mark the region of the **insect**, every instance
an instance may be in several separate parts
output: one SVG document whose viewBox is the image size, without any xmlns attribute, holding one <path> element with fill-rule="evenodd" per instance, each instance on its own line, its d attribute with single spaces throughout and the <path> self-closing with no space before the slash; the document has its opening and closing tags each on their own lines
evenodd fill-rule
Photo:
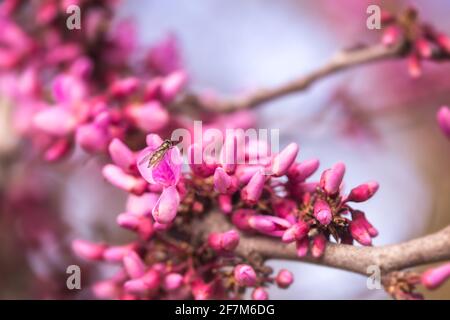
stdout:
<svg viewBox="0 0 450 320">
<path fill-rule="evenodd" d="M 170 140 L 168 139 L 163 141 L 161 145 L 155 150 L 154 151 L 147 154 L 139 163 L 140 166 L 148 161 L 148 165 L 147 168 L 154 167 L 162 160 L 168 151 L 180 142 L 182 141 L 180 140 Z"/>
</svg>

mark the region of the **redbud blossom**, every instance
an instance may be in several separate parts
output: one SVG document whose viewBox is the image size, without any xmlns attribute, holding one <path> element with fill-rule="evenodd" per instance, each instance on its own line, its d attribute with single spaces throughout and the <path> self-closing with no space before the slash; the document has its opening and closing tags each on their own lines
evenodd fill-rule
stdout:
<svg viewBox="0 0 450 320">
<path fill-rule="evenodd" d="M 442 106 L 439 110 L 437 114 L 437 120 L 440 127 L 446 136 L 450 139 L 450 108 L 446 106 Z"/>
<path fill-rule="evenodd" d="M 75 139 L 78 145 L 82 147 L 86 152 L 91 153 L 100 153 L 106 151 L 110 140 L 110 137 L 106 127 L 98 124 L 90 123 L 79 126 L 76 131 Z"/>
<path fill-rule="evenodd" d="M 106 164 L 103 168 L 102 172 L 104 177 L 113 185 L 126 191 L 131 192 L 137 194 L 141 194 L 145 191 L 147 184 L 144 180 L 125 173 L 122 169 L 116 166 L 111 164 Z"/>
<path fill-rule="evenodd" d="M 302 239 L 297 241 L 296 244 L 296 250 L 297 254 L 299 257 L 303 257 L 307 255 L 309 248 L 309 241 L 308 237 L 303 237 Z"/>
<path fill-rule="evenodd" d="M 253 215 L 247 220 L 250 227 L 257 231 L 268 235 L 277 237 L 281 237 L 283 234 L 291 225 L 287 220 L 278 217 L 266 215 Z"/>
<path fill-rule="evenodd" d="M 352 189 L 346 199 L 346 201 L 361 202 L 363 202 L 369 199 L 375 194 L 379 187 L 378 183 L 374 181 L 372 181 L 358 186 Z"/>
<path fill-rule="evenodd" d="M 269 296 L 267 292 L 264 288 L 260 287 L 256 288 L 255 288 L 252 293 L 252 299 L 255 300 L 268 300 Z"/>
<path fill-rule="evenodd" d="M 76 255 L 85 259 L 90 260 L 100 260 L 103 258 L 103 254 L 106 248 L 107 247 L 103 244 L 98 244 L 83 240 L 74 240 L 72 243 L 72 248 Z"/>
<path fill-rule="evenodd" d="M 248 183 L 241 191 L 241 196 L 242 200 L 249 204 L 254 204 L 258 201 L 262 194 L 266 179 L 266 177 L 261 171 L 257 171 L 253 176 Z"/>
<path fill-rule="evenodd" d="M 135 125 L 135 126 L 145 132 L 153 132 L 158 131 L 165 127 L 169 120 L 169 114 L 167 110 L 160 103 L 156 101 L 150 101 L 145 104 L 139 105 L 131 105 L 127 106 L 126 110 L 126 114 Z"/>
<path fill-rule="evenodd" d="M 100 299 L 116 299 L 119 294 L 121 289 L 120 287 L 121 287 L 117 282 L 110 280 L 103 280 L 105 281 L 100 281 L 95 283 L 91 288 L 92 292 L 93 292 L 94 296 Z"/>
<path fill-rule="evenodd" d="M 181 274 L 177 273 L 168 273 L 164 278 L 163 285 L 164 289 L 168 291 L 172 291 L 177 289 L 182 285 L 183 281 L 183 277 Z"/>
<path fill-rule="evenodd" d="M 135 278 L 139 278 L 143 276 L 145 272 L 146 267 L 143 261 L 134 250 L 129 252 L 123 258 L 123 263 L 124 267 L 130 278 L 134 279 Z"/>
<path fill-rule="evenodd" d="M 136 168 L 136 158 L 133 152 L 119 139 L 114 138 L 109 145 L 109 153 L 114 163 L 126 171 L 129 172 Z"/>
<path fill-rule="evenodd" d="M 239 285 L 244 286 L 253 286 L 256 284 L 257 278 L 256 274 L 253 268 L 249 265 L 243 264 L 238 264 L 234 269 L 234 278 Z"/>
<path fill-rule="evenodd" d="M 145 293 L 149 291 L 153 291 L 157 290 L 160 284 L 160 274 L 156 271 L 151 269 L 145 273 L 142 277 L 130 280 L 124 283 L 124 287 L 127 292 L 131 293 L 140 294 Z"/>
<path fill-rule="evenodd" d="M 155 193 L 145 193 L 138 196 L 131 193 L 128 197 L 126 205 L 126 211 L 134 214 L 138 216 L 150 216 L 152 211 L 156 204 L 159 198 L 159 195 Z"/>
<path fill-rule="evenodd" d="M 175 186 L 172 186 L 165 188 L 160 197 L 152 213 L 153 218 L 159 223 L 163 224 L 167 224 L 171 222 L 175 219 L 180 201 L 180 198 L 177 190 Z"/>
<path fill-rule="evenodd" d="M 208 238 L 208 243 L 210 247 L 214 250 L 218 252 L 222 252 L 223 251 L 228 252 L 232 251 L 236 248 L 239 243 L 239 238 L 240 240 L 239 234 L 234 230 L 230 230 L 230 231 L 223 233 L 211 233 Z"/>
<path fill-rule="evenodd" d="M 297 241 L 303 239 L 307 234 L 309 230 L 309 227 L 307 223 L 301 220 L 299 220 L 299 221 L 290 227 L 283 233 L 282 240 L 283 242 L 288 243 L 295 241 Z"/>
<path fill-rule="evenodd" d="M 249 231 L 253 228 L 249 225 L 249 221 L 250 217 L 256 214 L 256 211 L 252 209 L 237 209 L 232 215 L 232 223 L 240 229 L 244 231 Z"/>
<path fill-rule="evenodd" d="M 428 270 L 423 273 L 421 279 L 422 284 L 427 288 L 431 290 L 435 289 L 441 286 L 444 282 L 450 278 L 450 263 L 446 263 L 446 264 Z"/>
<path fill-rule="evenodd" d="M 349 225 L 349 230 L 354 239 L 360 243 L 361 244 L 366 246 L 370 246 L 372 243 L 371 237 L 367 229 L 364 224 L 362 219 L 358 219 L 356 220 L 352 220 Z"/>
<path fill-rule="evenodd" d="M 297 182 L 302 182 L 304 181 L 312 175 L 318 168 L 320 163 L 318 159 L 311 159 L 309 160 L 303 161 L 299 163 L 295 164 L 292 165 L 288 172 L 288 177 L 294 181 Z"/>
<path fill-rule="evenodd" d="M 337 193 L 342 182 L 343 177 L 345 173 L 345 165 L 342 163 L 337 163 L 330 169 L 325 170 L 322 174 L 320 181 L 320 185 L 328 194 L 332 195 Z"/>
<path fill-rule="evenodd" d="M 313 256 L 313 257 L 318 258 L 322 256 L 324 252 L 327 240 L 323 234 L 317 234 L 319 235 L 315 236 L 312 243 L 311 252 Z"/>
<path fill-rule="evenodd" d="M 111 246 L 105 249 L 104 254 L 103 252 L 103 257 L 105 261 L 114 262 L 118 262 L 122 261 L 124 256 L 135 249 L 135 245 L 133 244 L 126 244 L 128 245 L 116 246 Z"/>
<path fill-rule="evenodd" d="M 214 178 L 214 187 L 217 192 L 222 194 L 233 193 L 237 188 L 237 181 L 232 181 L 236 178 L 230 176 L 225 172 L 223 168 L 219 167 L 215 169 Z"/>
<path fill-rule="evenodd" d="M 51 135 L 58 136 L 64 136 L 68 134 L 74 130 L 77 124 L 76 118 L 74 117 L 69 109 L 62 107 L 56 106 L 54 107 L 47 108 L 39 112 L 34 116 L 33 121 L 34 126 L 39 129 Z"/>
<path fill-rule="evenodd" d="M 382 37 L 382 43 L 387 46 L 393 45 L 393 44 L 397 43 L 402 36 L 402 32 L 400 28 L 398 26 L 392 25 L 394 26 L 388 26 L 385 30 Z"/>
<path fill-rule="evenodd" d="M 237 140 L 236 136 L 228 133 L 225 137 L 225 141 L 220 153 L 220 163 L 225 172 L 229 174 L 233 174 L 236 169 L 238 151 Z"/>
<path fill-rule="evenodd" d="M 210 158 L 208 162 L 204 158 L 202 146 L 196 143 L 191 145 L 188 150 L 189 165 L 194 174 L 201 177 L 208 177 L 214 174 L 215 170 L 217 166 Z"/>
<path fill-rule="evenodd" d="M 218 203 L 220 208 L 222 212 L 226 214 L 230 214 L 231 213 L 233 208 L 232 203 L 232 199 L 230 195 L 224 194 L 222 194 L 218 196 Z"/>
<path fill-rule="evenodd" d="M 287 173 L 287 172 L 295 160 L 297 156 L 299 149 L 298 145 L 295 143 L 291 143 L 286 147 L 278 154 L 274 157 L 272 165 L 272 173 L 275 177 L 279 177 Z"/>
<path fill-rule="evenodd" d="M 187 76 L 186 72 L 182 70 L 177 71 L 173 72 L 166 76 L 162 82 L 160 90 L 161 90 L 161 96 L 164 102 L 171 102 L 174 98 L 181 90 L 185 85 L 187 81 Z"/>
<path fill-rule="evenodd" d="M 281 269 L 277 275 L 275 280 L 276 280 L 277 285 L 281 288 L 288 288 L 292 283 L 294 279 L 292 273 L 285 269 Z"/>
<path fill-rule="evenodd" d="M 321 224 L 325 226 L 327 225 L 331 222 L 332 218 L 332 213 L 330 208 L 327 202 L 321 199 L 317 199 L 314 205 L 314 216 Z"/>
</svg>

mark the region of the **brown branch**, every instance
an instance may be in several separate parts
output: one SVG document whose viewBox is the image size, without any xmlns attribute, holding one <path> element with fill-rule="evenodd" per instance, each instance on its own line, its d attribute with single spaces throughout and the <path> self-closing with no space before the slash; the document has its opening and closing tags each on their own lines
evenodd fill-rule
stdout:
<svg viewBox="0 0 450 320">
<path fill-rule="evenodd" d="M 450 225 L 440 231 L 420 238 L 397 244 L 378 247 L 363 247 L 340 244 L 328 244 L 323 256 L 319 259 L 308 256 L 300 259 L 296 254 L 295 245 L 282 243 L 279 239 L 252 235 L 241 234 L 241 239 L 235 253 L 246 258 L 253 253 L 257 253 L 267 260 L 271 259 L 294 260 L 332 267 L 365 275 L 369 266 L 374 265 L 378 266 L 383 274 L 440 261 L 450 260 Z M 206 233 L 227 231 L 235 228 L 221 212 L 211 212 L 199 225 L 205 237 Z"/>
<path fill-rule="evenodd" d="M 242 97 L 226 100 L 215 101 L 209 103 L 202 101 L 197 95 L 187 95 L 175 105 L 181 109 L 189 105 L 206 111 L 226 113 L 244 109 L 252 108 L 281 97 L 290 94 L 307 89 L 312 84 L 318 80 L 342 70 L 350 68 L 359 65 L 381 60 L 390 59 L 403 56 L 406 52 L 408 46 L 404 43 L 389 47 L 379 44 L 372 46 L 366 46 L 342 51 L 337 54 L 326 64 L 303 77 L 294 80 L 273 88 L 261 89 Z"/>
</svg>

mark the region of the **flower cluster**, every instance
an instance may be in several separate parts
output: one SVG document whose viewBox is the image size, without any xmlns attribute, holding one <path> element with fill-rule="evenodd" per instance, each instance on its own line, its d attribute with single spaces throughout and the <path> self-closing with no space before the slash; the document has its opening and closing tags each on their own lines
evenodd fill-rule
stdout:
<svg viewBox="0 0 450 320">
<path fill-rule="evenodd" d="M 371 245 L 371 239 L 377 235 L 377 231 L 367 220 L 364 213 L 351 207 L 349 203 L 366 201 L 378 190 L 376 181 L 363 184 L 353 189 L 347 194 L 342 194 L 342 184 L 345 168 L 342 162 L 323 172 L 318 182 L 305 181 L 318 169 L 319 163 L 316 159 L 296 163 L 299 148 L 294 142 L 275 154 L 266 154 L 268 146 L 261 141 L 245 142 L 245 160 L 259 159 L 258 164 L 238 163 L 232 155 L 238 146 L 236 137 L 227 138 L 218 158 L 204 160 L 199 163 L 188 161 L 191 170 L 182 170 L 182 159 L 179 149 L 171 143 L 163 152 L 161 148 L 165 143 L 157 134 L 148 134 L 147 147 L 136 153 L 116 138 L 109 145 L 110 155 L 114 163 L 105 165 L 102 174 L 111 183 L 129 193 L 125 212 L 118 215 L 117 223 L 122 227 L 136 232 L 140 239 L 126 245 L 112 246 L 77 240 L 72 245 L 77 254 L 87 259 L 121 263 L 122 267 L 119 275 L 95 285 L 93 290 L 97 296 L 103 298 L 192 298 L 199 299 L 222 298 L 240 298 L 248 287 L 253 288 L 252 299 L 268 299 L 267 284 L 274 283 L 285 289 L 293 282 L 292 274 L 283 269 L 273 278 L 271 268 L 266 266 L 258 257 L 241 255 L 234 251 L 238 248 L 241 233 L 256 233 L 277 238 L 286 243 L 296 242 L 299 256 L 311 255 L 318 258 L 323 254 L 327 243 L 332 240 L 349 244 L 355 240 L 364 245 Z M 217 207 L 230 222 L 228 230 L 202 230 L 201 224 Z M 204 146 L 194 143 L 188 147 L 188 158 L 193 159 L 196 152 L 204 150 Z M 150 163 L 157 152 L 159 157 L 157 163 Z"/>
<path fill-rule="evenodd" d="M 429 24 L 419 21 L 418 16 L 418 12 L 413 8 L 409 8 L 397 15 L 386 12 L 382 12 L 382 23 L 385 27 L 382 37 L 382 43 L 387 46 L 402 45 L 408 54 L 408 70 L 412 78 L 420 77 L 422 73 L 422 68 L 421 64 L 422 60 L 439 60 L 450 55 L 450 38 L 443 33 L 436 30 Z"/>
</svg>

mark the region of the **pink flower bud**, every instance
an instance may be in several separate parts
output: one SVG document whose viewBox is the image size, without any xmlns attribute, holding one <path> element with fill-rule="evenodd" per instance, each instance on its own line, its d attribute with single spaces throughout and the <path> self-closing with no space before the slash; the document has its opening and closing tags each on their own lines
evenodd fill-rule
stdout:
<svg viewBox="0 0 450 320">
<path fill-rule="evenodd" d="M 168 291 L 172 291 L 177 289 L 182 285 L 183 281 L 183 277 L 181 274 L 177 273 L 170 273 L 165 276 L 163 284 L 164 289 Z"/>
<path fill-rule="evenodd" d="M 124 256 L 135 249 L 136 246 L 133 244 L 126 244 L 128 245 L 117 246 L 113 246 L 109 247 L 104 251 L 103 256 L 104 260 L 108 261 L 109 262 L 118 262 L 122 261 Z"/>
<path fill-rule="evenodd" d="M 140 216 L 130 213 L 121 213 L 117 218 L 117 222 L 121 227 L 129 229 L 138 232 L 142 239 L 147 240 L 153 235 L 154 231 L 152 221 L 148 217 L 144 216 Z"/>
<path fill-rule="evenodd" d="M 126 111 L 127 116 L 132 120 L 137 127 L 145 132 L 153 132 L 158 131 L 165 127 L 169 120 L 169 114 L 167 110 L 160 103 L 156 101 L 151 101 L 141 105 L 133 105 L 127 106 Z"/>
<path fill-rule="evenodd" d="M 282 240 L 283 242 L 288 243 L 295 241 L 298 241 L 304 238 L 307 234 L 309 230 L 309 225 L 305 222 L 301 220 L 289 228 L 283 233 Z"/>
<path fill-rule="evenodd" d="M 249 221 L 250 217 L 256 214 L 256 211 L 252 209 L 238 209 L 233 213 L 232 218 L 232 223 L 237 226 L 240 230 L 249 231 L 253 228 L 249 225 Z"/>
<path fill-rule="evenodd" d="M 255 165 L 250 166 L 246 165 L 239 165 L 236 170 L 235 175 L 238 179 L 240 184 L 247 184 L 250 180 L 257 172 L 265 170 L 264 169 L 264 167 Z"/>
<path fill-rule="evenodd" d="M 412 78 L 418 78 L 422 75 L 422 71 L 421 60 L 417 53 L 412 53 L 408 58 L 408 69 L 409 73 Z"/>
<path fill-rule="evenodd" d="M 106 248 L 106 245 L 102 244 L 98 244 L 83 240 L 74 240 L 72 243 L 72 249 L 75 253 L 76 255 L 87 260 L 100 260 L 103 258 L 103 254 Z"/>
<path fill-rule="evenodd" d="M 141 259 L 135 251 L 129 251 L 123 258 L 123 264 L 125 269 L 129 276 L 129 277 L 133 279 L 142 277 L 144 275 L 146 267 L 143 260 Z"/>
<path fill-rule="evenodd" d="M 230 231 L 223 233 L 211 233 L 208 238 L 208 245 L 214 250 L 218 252 L 222 252 L 223 251 L 228 252 L 232 251 L 236 248 L 239 243 L 239 238 L 240 240 L 239 234 L 234 230 L 230 230 Z"/>
<path fill-rule="evenodd" d="M 299 149 L 298 145 L 295 143 L 291 143 L 278 154 L 274 157 L 272 165 L 272 172 L 274 176 L 279 177 L 287 173 L 289 169 L 294 162 L 297 156 Z"/>
<path fill-rule="evenodd" d="M 441 286 L 444 282 L 450 278 L 450 262 L 435 268 L 430 269 L 424 272 L 421 279 L 422 283 L 427 289 L 432 290 L 437 288 Z"/>
<path fill-rule="evenodd" d="M 114 138 L 109 145 L 109 153 L 114 163 L 120 167 L 124 170 L 128 172 L 133 172 L 136 167 L 136 158 L 133 152 L 119 139 Z"/>
<path fill-rule="evenodd" d="M 265 215 L 253 215 L 248 219 L 248 223 L 254 230 L 268 235 L 277 237 L 281 237 L 283 234 L 291 225 L 287 220 L 278 217 Z"/>
<path fill-rule="evenodd" d="M 207 284 L 202 281 L 196 281 L 191 285 L 192 291 L 192 296 L 193 294 L 195 300 L 204 300 L 211 299 L 213 292 L 213 287 L 211 284 Z"/>
<path fill-rule="evenodd" d="M 293 282 L 293 274 L 289 271 L 285 269 L 281 269 L 277 275 L 276 277 L 276 281 L 277 285 L 281 288 L 288 288 Z"/>
<path fill-rule="evenodd" d="M 297 256 L 300 257 L 304 257 L 307 255 L 309 248 L 309 241 L 308 237 L 304 237 L 300 240 L 296 241 L 296 248 Z"/>
<path fill-rule="evenodd" d="M 140 294 L 145 293 L 149 291 L 154 291 L 158 289 L 160 284 L 160 277 L 158 272 L 151 269 L 145 273 L 142 277 L 135 279 L 130 280 L 124 283 L 124 287 L 127 292 L 136 294 Z"/>
<path fill-rule="evenodd" d="M 256 204 L 261 196 L 262 194 L 266 179 L 266 177 L 261 171 L 257 171 L 250 180 L 248 184 L 241 190 L 241 197 L 246 203 L 251 204 Z"/>
<path fill-rule="evenodd" d="M 326 242 L 327 241 L 324 235 L 322 234 L 318 234 L 318 235 L 314 237 L 312 244 L 311 251 L 313 257 L 318 258 L 322 256 L 325 250 Z"/>
<path fill-rule="evenodd" d="M 312 175 L 318 168 L 320 164 L 319 160 L 317 159 L 311 159 L 299 163 L 297 164 L 292 165 L 288 172 L 288 176 L 290 180 L 292 180 L 296 182 L 302 182 L 304 181 Z"/>
<path fill-rule="evenodd" d="M 186 84 L 187 80 L 187 76 L 186 71 L 180 70 L 171 73 L 163 79 L 160 87 L 162 98 L 164 102 L 168 102 L 172 101 L 175 97 L 182 89 Z"/>
<path fill-rule="evenodd" d="M 86 152 L 91 153 L 102 153 L 106 151 L 109 143 L 110 137 L 108 132 L 106 128 L 96 124 L 90 123 L 88 124 L 82 125 L 77 128 L 75 137 L 77 144 L 83 148 Z"/>
<path fill-rule="evenodd" d="M 317 199 L 314 205 L 314 216 L 322 225 L 326 226 L 331 222 L 332 218 L 332 213 L 330 208 L 327 202 L 321 199 Z"/>
<path fill-rule="evenodd" d="M 358 220 L 367 231 L 372 238 L 377 236 L 379 234 L 378 233 L 377 229 L 373 227 L 373 225 L 369 222 L 365 216 L 365 214 L 361 211 L 360 211 L 357 210 L 352 213 L 352 219 L 354 220 Z"/>
<path fill-rule="evenodd" d="M 402 37 L 402 33 L 401 29 L 397 26 L 395 25 L 391 25 L 393 26 L 388 26 L 385 30 L 382 36 L 382 42 L 385 46 L 389 46 L 393 45 L 398 42 L 401 37 Z"/>
<path fill-rule="evenodd" d="M 345 200 L 345 201 L 362 202 L 363 202 L 369 199 L 375 194 L 379 187 L 378 183 L 374 181 L 372 181 L 358 186 L 352 189 L 349 194 Z"/>
<path fill-rule="evenodd" d="M 415 45 L 417 49 L 418 52 L 422 58 L 426 58 L 427 59 L 431 57 L 433 53 L 432 47 L 429 41 L 424 38 L 418 38 L 420 39 L 416 40 Z"/>
<path fill-rule="evenodd" d="M 106 164 L 103 168 L 102 172 L 105 179 L 115 186 L 129 192 L 132 192 L 136 194 L 142 194 L 145 190 L 148 184 L 144 180 L 137 178 L 131 175 L 129 175 L 122 171 L 122 169 L 116 166 L 111 164 Z"/>
<path fill-rule="evenodd" d="M 116 97 L 123 97 L 131 94 L 138 88 L 139 84 L 139 79 L 138 79 L 134 77 L 128 77 L 126 78 L 117 80 L 110 86 L 109 90 L 111 94 L 112 95 Z"/>
<path fill-rule="evenodd" d="M 188 153 L 189 161 L 189 165 L 193 173 L 198 176 L 206 178 L 214 174 L 215 170 L 217 166 L 212 160 L 206 161 L 208 159 L 204 159 L 203 150 L 202 146 L 196 143 L 189 146 Z"/>
<path fill-rule="evenodd" d="M 343 177 L 345 173 L 345 165 L 342 163 L 337 163 L 330 169 L 325 170 L 322 174 L 320 182 L 320 186 L 329 194 L 332 195 L 337 193 L 342 182 Z"/>
<path fill-rule="evenodd" d="M 95 297 L 99 299 L 115 299 L 119 296 L 120 292 L 120 289 L 118 284 L 114 281 L 109 280 L 105 280 L 105 281 L 96 282 L 92 287 L 92 291 Z"/>
<path fill-rule="evenodd" d="M 222 194 L 218 196 L 218 202 L 219 206 L 223 213 L 228 214 L 230 214 L 231 213 L 233 208 L 232 203 L 232 199 L 230 195 L 224 194 Z"/>
<path fill-rule="evenodd" d="M 266 290 L 262 287 L 257 287 L 259 288 L 255 288 L 252 293 L 252 299 L 255 300 L 268 300 L 269 296 Z"/>
<path fill-rule="evenodd" d="M 442 34 L 438 34 L 436 38 L 436 41 L 441 48 L 445 50 L 449 55 L 450 52 L 450 38 L 446 36 L 448 35 Z"/>
<path fill-rule="evenodd" d="M 33 121 L 34 126 L 40 130 L 51 135 L 57 136 L 61 137 L 67 135 L 74 130 L 77 124 L 77 120 L 72 114 L 69 109 L 62 107 L 54 106 L 40 111 L 34 116 Z"/>
<path fill-rule="evenodd" d="M 178 209 L 180 203 L 180 199 L 179 195 L 175 186 L 171 186 L 166 188 L 165 188 L 160 197 L 152 213 L 153 218 L 159 223 L 163 224 L 167 224 L 171 222 L 175 219 Z"/>
<path fill-rule="evenodd" d="M 51 162 L 57 161 L 61 159 L 63 157 L 70 151 L 71 145 L 67 139 L 63 138 L 59 139 L 54 143 L 45 151 L 44 158 L 46 161 Z"/>
<path fill-rule="evenodd" d="M 372 243 L 371 237 L 364 224 L 361 219 L 355 219 L 357 220 L 352 220 L 349 225 L 349 229 L 350 233 L 355 240 L 361 244 L 365 246 L 370 246 Z"/>
<path fill-rule="evenodd" d="M 253 268 L 249 265 L 243 264 L 238 264 L 234 269 L 234 277 L 237 283 L 242 286 L 250 286 L 250 287 L 255 285 L 257 280 L 257 276 Z"/>
<path fill-rule="evenodd" d="M 440 127 L 446 136 L 450 139 L 450 109 L 446 106 L 442 106 L 439 110 L 437 114 L 437 120 Z"/>
<path fill-rule="evenodd" d="M 225 138 L 224 144 L 221 150 L 220 157 L 220 163 L 225 172 L 229 174 L 233 174 L 236 169 L 238 151 L 237 140 L 236 136 L 231 134 L 227 134 Z"/>
<path fill-rule="evenodd" d="M 214 187 L 217 192 L 223 194 L 230 194 L 234 193 L 237 189 L 238 182 L 234 176 L 229 176 L 221 167 L 217 167 L 215 171 L 214 176 Z"/>
</svg>

